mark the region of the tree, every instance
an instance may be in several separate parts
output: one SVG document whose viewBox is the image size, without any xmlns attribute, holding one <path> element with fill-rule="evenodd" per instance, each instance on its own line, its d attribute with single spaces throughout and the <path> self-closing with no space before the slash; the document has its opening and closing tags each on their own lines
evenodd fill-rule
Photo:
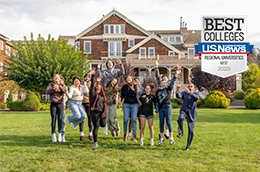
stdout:
<svg viewBox="0 0 260 172">
<path fill-rule="evenodd" d="M 52 81 L 54 74 L 61 74 L 65 79 L 65 83 L 71 85 L 71 79 L 75 76 L 83 77 L 84 73 L 89 72 L 87 57 L 83 57 L 83 53 L 67 43 L 67 40 L 60 39 L 56 41 L 49 35 L 46 41 L 40 34 L 35 42 L 34 38 L 31 32 L 31 39 L 27 40 L 24 36 L 24 42 L 13 42 L 14 48 L 17 53 L 9 56 L 4 69 L 7 74 L 2 76 L 6 80 L 13 80 L 22 88 L 33 91 L 38 92 L 44 91 L 49 83 Z"/>
<path fill-rule="evenodd" d="M 252 63 L 248 65 L 248 70 L 242 74 L 242 89 L 245 91 L 251 88 L 257 88 L 257 86 L 259 83 L 260 82 L 258 78 L 260 75 L 260 70 L 257 64 L 256 63 Z"/>
<path fill-rule="evenodd" d="M 192 69 L 191 83 L 195 84 L 199 91 L 201 91 L 205 89 L 209 92 L 210 92 L 213 90 L 218 90 L 222 91 L 227 92 L 231 91 L 232 93 L 236 88 L 236 77 L 235 75 L 228 77 L 224 78 L 214 75 L 201 71 L 201 66 L 197 66 Z"/>
</svg>

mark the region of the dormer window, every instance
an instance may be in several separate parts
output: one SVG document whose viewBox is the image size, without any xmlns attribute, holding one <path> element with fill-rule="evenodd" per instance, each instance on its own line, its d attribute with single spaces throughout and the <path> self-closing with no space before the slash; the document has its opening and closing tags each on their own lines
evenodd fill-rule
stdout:
<svg viewBox="0 0 260 172">
<path fill-rule="evenodd" d="M 125 25 L 121 24 L 105 24 L 104 27 L 104 34 L 124 34 L 125 32 Z"/>
</svg>

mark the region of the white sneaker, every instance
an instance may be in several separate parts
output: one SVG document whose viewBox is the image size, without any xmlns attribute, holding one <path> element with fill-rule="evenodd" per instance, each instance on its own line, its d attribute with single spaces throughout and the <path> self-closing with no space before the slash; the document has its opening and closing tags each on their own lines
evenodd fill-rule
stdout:
<svg viewBox="0 0 260 172">
<path fill-rule="evenodd" d="M 127 139 L 129 140 L 132 140 L 133 138 L 129 132 L 128 137 Z"/>
<path fill-rule="evenodd" d="M 141 138 L 140 141 L 140 146 L 144 146 L 143 138 Z"/>
<path fill-rule="evenodd" d="M 169 144 L 172 145 L 174 142 L 174 138 L 170 138 L 170 140 Z"/>
<path fill-rule="evenodd" d="M 58 142 L 61 142 L 62 138 L 61 134 L 62 135 L 63 134 L 59 133 L 58 134 Z"/>
<path fill-rule="evenodd" d="M 93 145 L 93 147 L 98 147 L 98 143 L 96 142 L 94 142 Z"/>
<path fill-rule="evenodd" d="M 164 139 L 162 137 L 159 141 L 158 145 L 161 145 L 164 141 Z"/>
<path fill-rule="evenodd" d="M 61 142 L 66 142 L 65 138 L 65 134 L 62 134 L 61 137 Z"/>
<path fill-rule="evenodd" d="M 154 146 L 154 140 L 152 138 L 150 141 L 150 146 Z"/>
<path fill-rule="evenodd" d="M 106 136 L 108 133 L 108 131 L 106 130 L 108 130 L 106 125 L 104 128 L 104 131 L 103 132 Z"/>
<path fill-rule="evenodd" d="M 56 142 L 57 141 L 56 138 L 56 134 L 54 132 L 52 135 L 52 142 Z"/>
</svg>

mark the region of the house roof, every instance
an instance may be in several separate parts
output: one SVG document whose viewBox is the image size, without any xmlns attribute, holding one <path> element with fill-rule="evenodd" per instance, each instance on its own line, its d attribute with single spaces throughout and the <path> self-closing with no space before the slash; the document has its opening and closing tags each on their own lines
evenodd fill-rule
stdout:
<svg viewBox="0 0 260 172">
<path fill-rule="evenodd" d="M 137 49 L 138 48 L 152 39 L 156 39 L 156 40 L 164 45 L 175 52 L 179 54 L 181 53 L 180 51 L 171 45 L 167 42 L 160 38 L 156 35 L 153 33 L 151 34 L 146 38 L 131 48 L 126 51 L 126 53 L 130 53 Z"/>
<path fill-rule="evenodd" d="M 101 19 L 86 29 L 82 31 L 82 32 L 77 35 L 76 34 L 76 39 L 79 39 L 80 38 L 87 33 L 99 25 L 104 21 L 113 15 L 116 15 L 137 29 L 148 36 L 149 35 L 151 34 L 149 32 L 138 25 L 130 20 L 125 16 L 114 9 L 106 15 Z"/>
<path fill-rule="evenodd" d="M 201 31 L 199 30 L 189 30 L 187 33 L 183 34 L 183 40 L 184 44 L 196 44 L 201 41 Z"/>
<path fill-rule="evenodd" d="M 76 36 L 71 36 L 59 35 L 58 40 L 59 38 L 66 39 L 74 39 L 75 41 Z"/>
</svg>

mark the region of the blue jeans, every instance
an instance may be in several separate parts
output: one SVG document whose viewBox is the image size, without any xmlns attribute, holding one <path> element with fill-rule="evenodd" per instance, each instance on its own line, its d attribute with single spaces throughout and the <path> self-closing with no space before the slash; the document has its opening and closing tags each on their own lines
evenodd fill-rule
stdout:
<svg viewBox="0 0 260 172">
<path fill-rule="evenodd" d="M 138 103 L 132 104 L 124 103 L 123 106 L 124 122 L 124 134 L 127 134 L 127 130 L 128 122 L 130 114 L 131 114 L 131 120 L 132 124 L 133 134 L 136 134 L 136 121 L 138 110 Z"/>
<path fill-rule="evenodd" d="M 164 104 L 159 110 L 160 129 L 160 133 L 163 133 L 164 131 L 164 120 L 166 117 L 166 123 L 168 127 L 170 133 L 171 131 L 172 133 L 172 126 L 171 122 L 172 118 L 172 108 L 171 104 Z"/>
<path fill-rule="evenodd" d="M 86 117 L 86 113 L 81 101 L 70 100 L 70 104 L 69 105 L 72 112 L 73 116 L 68 116 L 69 123 L 73 123 L 74 127 L 81 123 Z"/>
</svg>

